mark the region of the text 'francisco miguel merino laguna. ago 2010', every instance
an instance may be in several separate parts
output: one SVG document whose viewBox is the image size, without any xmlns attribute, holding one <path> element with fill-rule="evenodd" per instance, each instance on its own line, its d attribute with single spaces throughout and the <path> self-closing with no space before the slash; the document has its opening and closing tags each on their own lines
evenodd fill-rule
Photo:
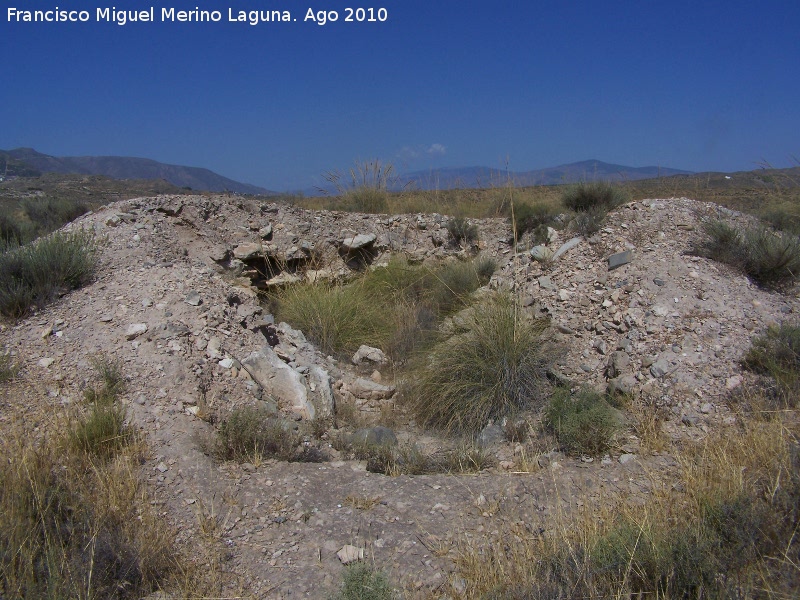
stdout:
<svg viewBox="0 0 800 600">
<path fill-rule="evenodd" d="M 225 11 L 213 10 L 177 10 L 173 8 L 161 7 L 158 12 L 152 7 L 140 10 L 119 10 L 114 7 L 97 8 L 93 10 L 64 10 L 56 6 L 49 10 L 23 10 L 12 7 L 7 8 L 7 22 L 32 23 L 40 22 L 57 23 L 84 22 L 93 21 L 120 24 L 155 22 L 158 16 L 161 22 L 192 23 L 214 23 L 225 22 L 257 25 L 261 23 L 284 22 L 295 22 L 299 20 L 288 10 L 252 10 L 248 11 L 229 8 Z M 315 11 L 309 7 L 300 22 L 310 22 L 321 25 L 338 21 L 346 22 L 373 23 L 388 21 L 388 11 L 384 8 L 352 8 L 346 7 L 340 12 L 333 10 Z"/>
</svg>

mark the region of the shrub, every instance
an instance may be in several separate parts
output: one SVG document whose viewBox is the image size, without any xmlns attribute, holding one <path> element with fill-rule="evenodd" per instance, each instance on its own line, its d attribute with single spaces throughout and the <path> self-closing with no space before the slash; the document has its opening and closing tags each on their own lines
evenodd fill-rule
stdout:
<svg viewBox="0 0 800 600">
<path fill-rule="evenodd" d="M 360 187 L 349 191 L 342 195 L 336 206 L 339 210 L 354 212 L 379 214 L 388 212 L 388 194 L 387 190 L 365 187 Z"/>
<path fill-rule="evenodd" d="M 761 218 L 777 231 L 788 232 L 796 235 L 800 233 L 800 217 L 793 211 L 788 210 L 783 207 L 777 207 L 762 214 Z"/>
<path fill-rule="evenodd" d="M 362 563 L 357 563 L 345 568 L 343 587 L 337 598 L 341 600 L 391 600 L 394 596 L 385 574 L 368 564 Z"/>
<path fill-rule="evenodd" d="M 554 358 L 554 348 L 548 335 L 549 323 L 543 320 L 523 320 L 511 299 L 506 297 L 494 297 L 472 309 L 467 319 L 469 330 L 440 342 L 427 353 L 409 376 L 404 394 L 405 399 L 420 425 L 431 426 L 453 432 L 473 433 L 479 430 L 491 419 L 500 420 L 534 404 L 542 391 L 546 368 Z"/>
<path fill-rule="evenodd" d="M 132 439 L 133 431 L 125 424 L 126 412 L 124 408 L 114 404 L 108 405 L 96 404 L 91 407 L 89 414 L 77 424 L 72 433 L 72 441 L 74 446 L 84 452 L 105 458 L 112 457 Z"/>
<path fill-rule="evenodd" d="M 451 238 L 455 243 L 467 245 L 474 244 L 478 239 L 478 225 L 470 224 L 467 219 L 461 217 L 457 217 L 449 220 L 445 226 Z"/>
<path fill-rule="evenodd" d="M 695 243 L 693 250 L 695 254 L 730 265 L 743 272 L 758 284 L 767 287 L 776 287 L 793 282 L 800 276 L 800 238 L 789 233 L 777 234 L 763 228 L 741 230 L 721 221 L 715 220 L 703 224 L 705 237 Z"/>
<path fill-rule="evenodd" d="M 513 217 L 509 215 L 509 224 L 516 229 L 516 235 L 520 237 L 528 232 L 533 232 L 534 238 L 534 243 L 544 243 L 547 239 L 547 228 L 556 223 L 556 215 L 553 208 L 543 203 L 532 204 L 524 203 L 519 203 L 514 206 Z"/>
<path fill-rule="evenodd" d="M 102 354 L 92 358 L 93 365 L 100 376 L 103 384 L 100 389 L 88 388 L 84 391 L 85 398 L 92 403 L 88 415 L 78 421 L 70 432 L 70 437 L 73 447 L 86 453 L 106 458 L 113 457 L 134 439 L 134 430 L 126 424 L 126 409 L 119 404 L 118 397 L 124 388 L 124 379 L 119 363 Z"/>
<path fill-rule="evenodd" d="M 744 270 L 744 249 L 743 236 L 739 230 L 720 220 L 712 220 L 703 223 L 702 227 L 705 237 L 694 244 L 693 253 Z"/>
<path fill-rule="evenodd" d="M 605 213 L 629 201 L 627 193 L 619 187 L 610 184 L 606 182 L 593 182 L 589 183 L 582 183 L 566 188 L 562 196 L 562 202 L 565 207 L 576 212 L 600 211 Z"/>
<path fill-rule="evenodd" d="M 266 458 L 274 458 L 290 462 L 322 462 L 324 458 L 318 449 L 305 445 L 298 451 L 302 443 L 300 435 L 269 415 L 266 410 L 253 407 L 244 407 L 232 411 L 226 420 L 221 423 L 218 429 L 216 442 L 212 449 L 212 453 L 221 460 L 234 460 L 242 462 L 254 462 Z"/>
<path fill-rule="evenodd" d="M 389 191 L 397 182 L 397 177 L 392 163 L 384 163 L 377 159 L 365 161 L 355 161 L 354 166 L 349 169 L 347 173 L 336 170 L 325 173 L 322 177 L 335 188 L 341 199 L 336 207 L 342 210 L 371 213 L 382 213 L 388 211 L 388 201 Z M 326 194 L 328 190 L 320 190 Z"/>
<path fill-rule="evenodd" d="M 602 395 L 590 389 L 582 389 L 573 398 L 567 388 L 556 388 L 545 411 L 545 421 L 555 434 L 559 442 L 568 453 L 576 455 L 599 455 L 610 447 L 617 433 L 621 428 L 621 420 L 617 411 L 611 407 Z"/>
<path fill-rule="evenodd" d="M 77 288 L 88 282 L 94 274 L 96 263 L 95 251 L 96 247 L 91 233 L 83 231 L 68 233 L 59 232 L 33 242 L 27 245 L 10 249 L 0 255 L 0 314 L 16 318 L 27 314 L 32 306 L 42 306 L 64 291 Z"/>
<path fill-rule="evenodd" d="M 389 337 L 389 324 L 386 318 L 386 307 L 370 290 L 357 282 L 344 286 L 332 286 L 324 283 L 292 286 L 283 290 L 277 294 L 279 318 L 302 330 L 323 352 L 337 356 L 352 355 L 362 344 L 381 347 Z"/>
<path fill-rule="evenodd" d="M 769 287 L 779 286 L 785 283 L 794 282 L 800 275 L 800 237 L 790 234 L 777 235 L 766 229 L 758 229 L 749 231 L 745 238 L 746 260 L 746 273 L 758 284 Z"/>
<path fill-rule="evenodd" d="M 571 226 L 574 231 L 584 237 L 589 237 L 600 231 L 606 216 L 606 212 L 600 209 L 594 209 L 587 211 L 578 213 L 571 222 Z"/>
<path fill-rule="evenodd" d="M 473 292 L 481 286 L 486 284 L 493 273 L 496 263 L 490 259 L 485 259 L 477 262 L 473 261 L 467 262 L 456 261 L 448 263 L 431 272 L 430 285 L 432 298 L 439 313 L 448 313 L 467 304 L 467 296 Z"/>
<path fill-rule="evenodd" d="M 16 377 L 18 370 L 18 366 L 15 364 L 10 356 L 6 354 L 0 354 L 0 383 L 14 379 Z"/>
<path fill-rule="evenodd" d="M 88 207 L 81 202 L 62 198 L 29 198 L 22 201 L 22 207 L 40 235 L 53 231 L 83 215 L 88 211 Z"/>
<path fill-rule="evenodd" d="M 203 573 L 196 573 L 173 547 L 174 533 L 158 515 L 145 481 L 141 476 L 141 447 L 129 446 L 110 461 L 98 461 L 70 443 L 71 438 L 59 423 L 31 436 L 21 424 L 6 423 L 0 446 L 4 458 L 0 465 L 0 596 L 9 600 L 32 598 L 90 598 L 101 600 L 144 598 L 159 590 L 173 590 L 178 597 L 197 597 L 202 590 Z M 186 589 L 191 583 L 171 585 L 191 574 L 196 589 Z"/>
<path fill-rule="evenodd" d="M 743 361 L 744 366 L 752 371 L 772 377 L 775 381 L 779 390 L 791 406 L 796 405 L 800 388 L 800 327 L 793 325 L 784 324 L 777 327 L 771 327 L 762 335 L 755 338 Z"/>
</svg>

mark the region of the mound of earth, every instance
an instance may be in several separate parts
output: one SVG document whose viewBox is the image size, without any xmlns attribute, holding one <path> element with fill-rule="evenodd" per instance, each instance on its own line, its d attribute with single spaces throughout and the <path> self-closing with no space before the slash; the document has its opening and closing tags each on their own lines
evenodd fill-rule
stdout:
<svg viewBox="0 0 800 600">
<path fill-rule="evenodd" d="M 276 345 L 267 341 L 272 319 L 256 292 L 299 279 L 338 279 L 399 254 L 419 263 L 468 253 L 448 239 L 445 217 L 438 215 L 386 216 L 303 210 L 288 205 L 225 197 L 164 196 L 116 202 L 67 226 L 93 229 L 102 243 L 97 279 L 26 319 L 2 328 L 2 346 L 16 357 L 28 394 L 4 398 L 0 418 L 7 422 L 21 413 L 43 425 L 78 401 L 94 376 L 90 358 L 100 352 L 119 360 L 129 384 L 124 398 L 130 417 L 146 434 L 151 454 L 142 469 L 180 543 L 189 548 L 210 544 L 223 548 L 233 591 L 242 585 L 257 598 L 328 597 L 340 585 L 343 563 L 361 556 L 384 569 L 410 595 L 457 594 L 463 582 L 454 575 L 454 556 L 461 539 L 491 535 L 506 521 L 547 529 L 549 517 L 594 499 L 648 495 L 655 473 L 668 477 L 676 462 L 668 453 L 645 451 L 631 433 L 603 460 L 568 458 L 551 447 L 519 468 L 523 445 L 497 440 L 490 448 L 496 465 L 475 475 L 386 476 L 368 472 L 364 461 L 343 460 L 334 448 L 324 447 L 329 460 L 322 463 L 219 463 L 204 453 L 198 440 L 213 433 L 209 415 L 224 415 L 236 407 L 258 404 L 295 423 L 334 414 L 338 402 L 351 401 L 374 419 L 397 398 L 390 372 L 368 375 L 351 364 L 320 353 L 299 330 L 275 323 Z M 506 220 L 475 220 L 481 239 L 474 251 L 496 258 L 500 265 L 488 287 L 518 294 L 529 315 L 549 315 L 567 352 L 554 374 L 575 384 L 614 388 L 647 399 L 651 408 L 669 416 L 663 427 L 671 437 L 699 439 L 714 429 L 733 428 L 736 418 L 725 405 L 726 394 L 752 380 L 738 363 L 754 335 L 777 321 L 791 319 L 798 309 L 796 297 L 762 290 L 728 267 L 687 253 L 703 219 L 725 211 L 716 205 L 675 198 L 633 202 L 611 213 L 603 230 L 589 240 L 553 236 L 549 246 L 562 254 L 549 264 L 537 262 L 529 252 L 515 253 Z M 433 435 L 396 424 L 397 436 L 434 448 L 443 442 Z M 725 210 L 727 220 L 745 222 L 749 218 Z"/>
</svg>

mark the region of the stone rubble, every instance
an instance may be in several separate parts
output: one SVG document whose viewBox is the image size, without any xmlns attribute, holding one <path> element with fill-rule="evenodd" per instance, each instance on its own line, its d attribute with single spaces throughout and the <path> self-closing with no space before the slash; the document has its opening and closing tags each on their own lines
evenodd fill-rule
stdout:
<svg viewBox="0 0 800 600">
<path fill-rule="evenodd" d="M 530 500 L 539 508 L 525 518 L 539 524 L 581 495 L 642 493 L 651 486 L 648 471 L 675 469 L 671 456 L 641 452 L 634 435 L 613 454 L 588 463 L 553 452 L 536 456 L 532 474 L 513 474 L 518 456 L 498 424 L 486 425 L 480 442 L 496 456 L 498 466 L 473 477 L 427 476 L 391 478 L 368 473 L 363 462 L 340 460 L 332 447 L 330 463 L 217 464 L 199 449 L 196 439 L 214 429 L 202 418 L 208 410 L 222 416 L 237 407 L 259 403 L 293 421 L 330 418 L 345 403 L 377 418 L 393 405 L 399 393 L 381 351 L 363 346 L 349 362 L 323 355 L 297 329 L 274 320 L 260 301 L 259 292 L 288 282 L 345 279 L 398 253 L 417 263 L 464 255 L 464 250 L 447 243 L 446 219 L 439 215 L 365 215 L 301 209 L 290 205 L 226 196 L 167 196 L 116 202 L 67 226 L 92 229 L 102 241 L 97 280 L 1 332 L 4 349 L 21 362 L 21 379 L 31 382 L 30 410 L 59 412 L 79 402 L 94 373 L 90 357 L 102 352 L 120 360 L 129 385 L 124 399 L 131 419 L 146 432 L 152 455 L 142 467 L 181 543 L 198 541 L 198 515 L 214 503 L 220 539 L 231 557 L 230 570 L 248 581 L 256 598 L 336 592 L 344 562 L 373 559 L 413 593 L 448 591 L 453 555 L 430 552 L 420 541 L 421 533 L 453 545 L 462 531 L 482 534 Z M 573 383 L 648 398 L 669 416 L 663 427 L 670 436 L 700 439 L 710 430 L 736 424 L 724 400 L 730 391 L 751 386 L 753 378 L 739 363 L 753 336 L 772 324 L 796 318 L 797 295 L 764 291 L 728 267 L 688 254 L 703 218 L 723 217 L 744 224 L 749 218 L 711 204 L 678 198 L 635 201 L 612 212 L 600 232 L 588 239 L 574 238 L 559 246 L 557 234 L 537 249 L 514 251 L 505 219 L 472 220 L 479 227 L 479 251 L 500 263 L 489 287 L 517 294 L 528 317 L 549 317 L 565 350 L 554 374 Z M 402 444 L 413 438 L 409 430 L 372 427 L 358 434 Z M 371 510 L 359 510 L 343 502 L 349 496 L 380 499 Z M 435 447 L 438 442 L 426 432 L 415 432 L 414 440 Z M 9 419 L 7 406 L 0 403 L 0 419 Z M 266 338 L 268 327 L 277 338 L 274 347 Z M 505 506 L 496 517 L 486 506 Z"/>
</svg>

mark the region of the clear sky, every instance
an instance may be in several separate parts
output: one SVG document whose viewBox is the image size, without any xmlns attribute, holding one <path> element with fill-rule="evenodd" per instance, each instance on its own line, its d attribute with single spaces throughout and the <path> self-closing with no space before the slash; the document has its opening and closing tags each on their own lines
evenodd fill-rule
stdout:
<svg viewBox="0 0 800 600">
<path fill-rule="evenodd" d="M 360 4 L 340 0 L 150 0 L 3 0 L 0 30 L 0 148 L 31 147 L 51 155 L 117 155 L 146 157 L 168 163 L 207 167 L 230 178 L 278 190 L 312 187 L 326 170 L 348 167 L 354 159 L 380 158 L 394 163 L 401 171 L 477 165 L 529 170 L 592 158 L 632 166 L 654 165 L 692 170 L 750 170 L 763 160 L 777 167 L 793 166 L 800 155 L 800 3 L 795 1 L 657 2 L 550 1 L 482 2 L 467 1 L 365 0 Z M 9 23 L 8 9 L 49 10 L 88 10 L 89 22 Z M 155 23 L 97 22 L 97 8 L 154 9 Z M 230 23 L 228 10 L 290 10 L 292 22 Z M 222 13 L 218 23 L 161 22 L 161 9 L 190 10 L 198 8 Z M 386 8 L 385 22 L 345 22 L 347 7 Z M 337 11 L 340 19 L 322 26 L 305 19 L 308 11 Z"/>
</svg>

